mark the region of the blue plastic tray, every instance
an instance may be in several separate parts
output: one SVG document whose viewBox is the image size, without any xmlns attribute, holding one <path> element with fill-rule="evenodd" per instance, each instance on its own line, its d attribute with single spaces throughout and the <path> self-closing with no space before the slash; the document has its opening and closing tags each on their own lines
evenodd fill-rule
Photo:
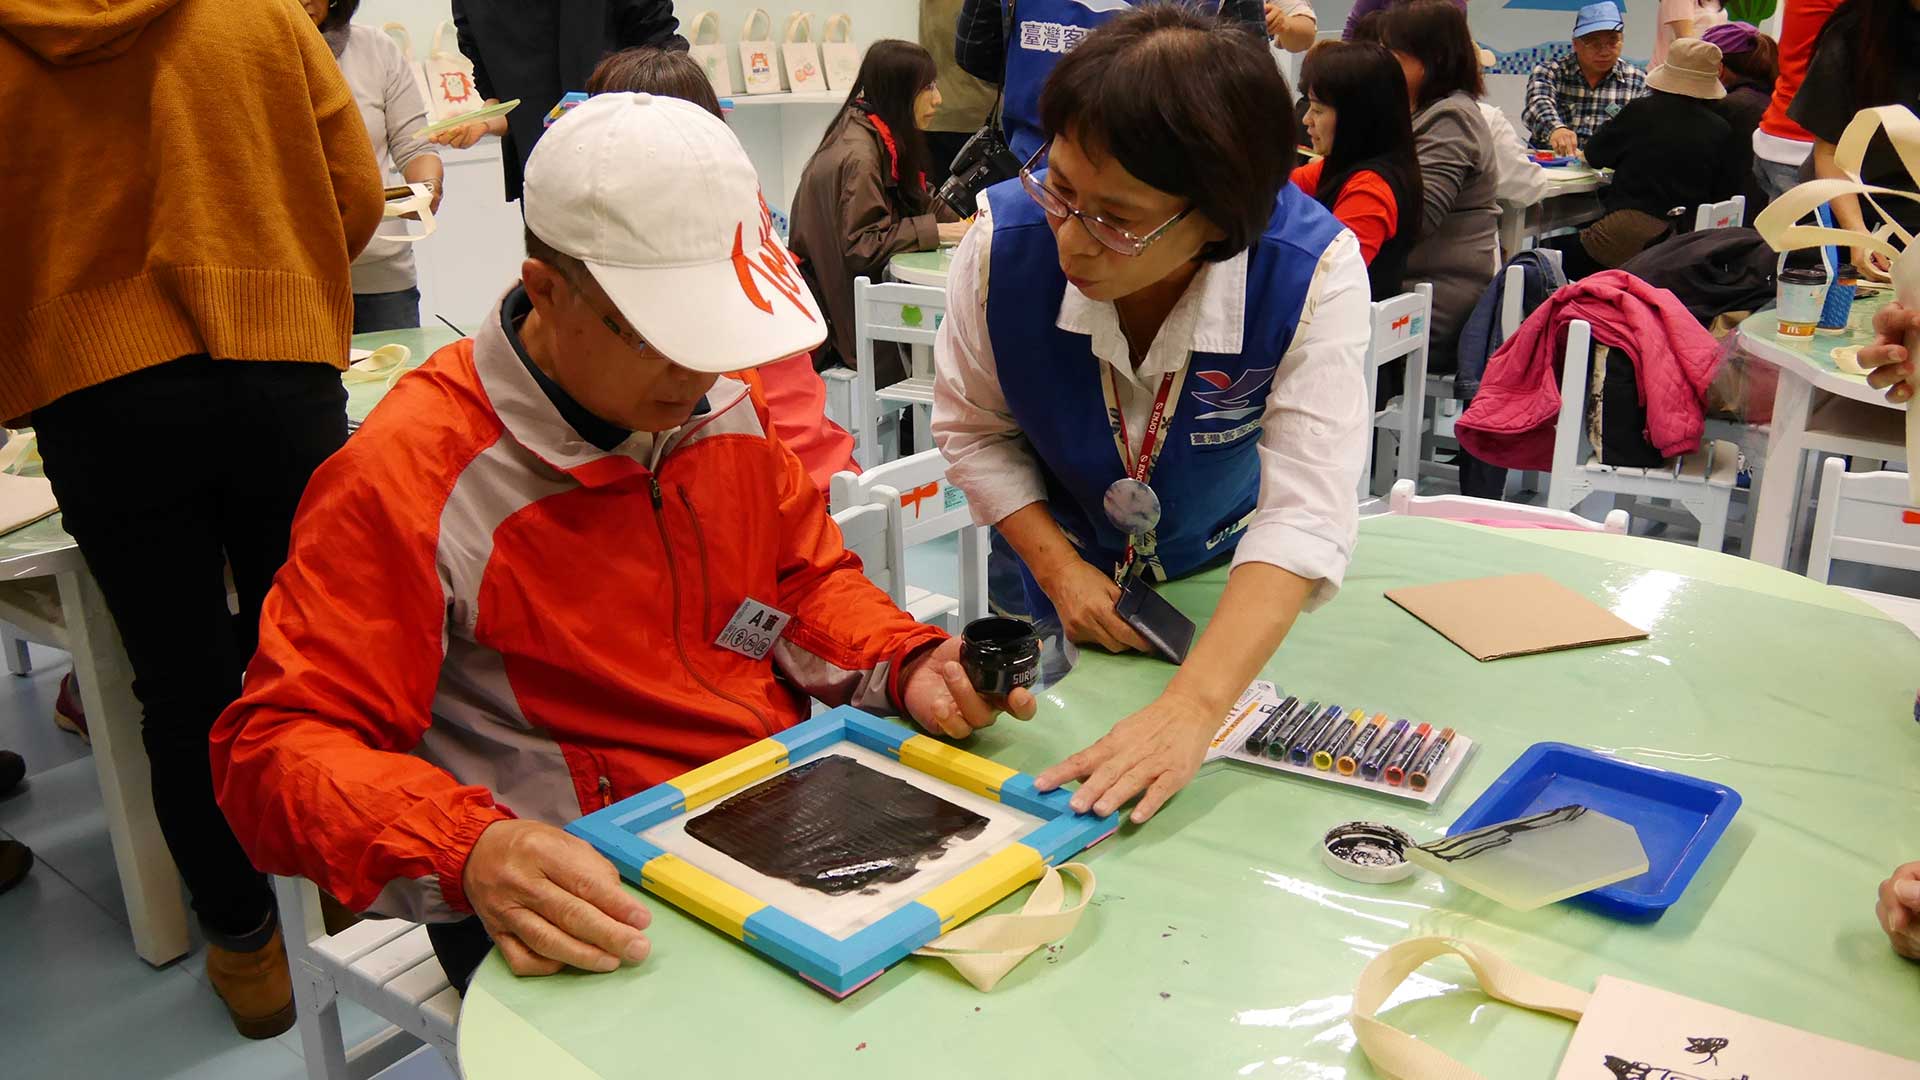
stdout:
<svg viewBox="0 0 1920 1080">
<path fill-rule="evenodd" d="M 1634 825 L 1651 865 L 1645 874 L 1572 898 L 1573 902 L 1624 921 L 1654 922 L 1679 899 L 1741 805 L 1741 795 L 1724 785 L 1623 761 L 1568 744 L 1546 741 L 1529 747 L 1448 829 L 1449 836 L 1569 804 L 1579 804 Z"/>
</svg>

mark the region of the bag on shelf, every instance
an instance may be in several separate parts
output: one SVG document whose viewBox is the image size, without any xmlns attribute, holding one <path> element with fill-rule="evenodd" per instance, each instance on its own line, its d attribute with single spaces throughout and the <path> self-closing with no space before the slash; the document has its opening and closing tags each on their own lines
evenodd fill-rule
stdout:
<svg viewBox="0 0 1920 1080">
<path fill-rule="evenodd" d="M 795 93 L 823 93 L 829 88 L 822 67 L 819 49 L 812 39 L 812 14 L 796 12 L 789 16 L 784 30 L 781 51 L 791 91 Z"/>
<path fill-rule="evenodd" d="M 473 63 L 456 49 L 444 48 L 444 36 L 454 25 L 451 20 L 443 20 L 436 29 L 429 55 L 421 64 L 425 91 L 431 120 L 440 121 L 470 113 L 482 107 L 485 101 L 474 82 Z"/>
<path fill-rule="evenodd" d="M 850 17 L 842 12 L 828 18 L 821 35 L 820 51 L 828 90 L 838 93 L 848 92 L 856 81 L 863 54 L 861 48 L 852 42 Z M 836 30 L 839 36 L 835 39 Z"/>
<path fill-rule="evenodd" d="M 689 56 L 701 66 L 718 97 L 728 99 L 734 92 L 731 70 L 731 61 L 720 35 L 718 16 L 711 10 L 697 12 L 688 22 Z M 703 42 L 702 38 L 710 33 L 712 40 Z"/>
<path fill-rule="evenodd" d="M 771 18 L 764 8 L 755 8 L 748 15 L 743 25 L 738 46 L 743 75 L 743 91 L 749 95 L 778 93 L 785 89 L 776 48 L 771 36 L 772 28 Z M 754 27 L 756 20 L 765 26 L 756 38 Z"/>
</svg>

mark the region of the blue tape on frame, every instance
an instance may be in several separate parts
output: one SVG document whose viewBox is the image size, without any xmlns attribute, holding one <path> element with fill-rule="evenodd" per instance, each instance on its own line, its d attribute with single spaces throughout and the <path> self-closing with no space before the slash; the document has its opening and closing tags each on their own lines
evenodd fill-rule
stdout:
<svg viewBox="0 0 1920 1080">
<path fill-rule="evenodd" d="M 589 842 L 613 863 L 625 879 L 638 886 L 642 879 L 642 869 L 646 863 L 663 854 L 663 850 L 633 833 L 612 824 L 610 819 L 597 814 L 578 819 L 566 826 L 566 831 Z"/>
<path fill-rule="evenodd" d="M 743 925 L 748 945 L 836 994 L 849 993 L 859 982 L 847 979 L 847 971 L 863 958 L 851 954 L 851 942 L 842 942 L 777 909 L 768 907 L 750 916 Z"/>
<path fill-rule="evenodd" d="M 787 747 L 789 762 L 798 762 L 844 739 L 845 735 L 846 721 L 840 710 L 834 710 L 773 735 L 774 739 Z"/>
<path fill-rule="evenodd" d="M 1063 789 L 1057 789 L 1043 795 L 1036 790 L 1033 777 L 1022 772 L 1004 781 L 999 788 L 999 800 L 1002 804 L 1019 811 L 1047 819 L 1053 819 L 1062 815 L 1071 815 L 1071 794 Z"/>
<path fill-rule="evenodd" d="M 901 746 L 918 732 L 893 722 L 875 717 L 850 707 L 843 707 L 827 714 L 822 718 L 840 716 L 844 718 L 847 740 L 898 760 Z"/>
<path fill-rule="evenodd" d="M 1119 814 L 1103 816 L 1069 814 L 1055 817 L 1019 841 L 1038 852 L 1047 865 L 1056 865 L 1111 833 L 1118 827 Z"/>
<path fill-rule="evenodd" d="M 637 834 L 676 816 L 685 810 L 685 794 L 672 784 L 663 783 L 622 801 L 614 809 L 618 812 L 607 818 L 611 826 Z"/>
</svg>

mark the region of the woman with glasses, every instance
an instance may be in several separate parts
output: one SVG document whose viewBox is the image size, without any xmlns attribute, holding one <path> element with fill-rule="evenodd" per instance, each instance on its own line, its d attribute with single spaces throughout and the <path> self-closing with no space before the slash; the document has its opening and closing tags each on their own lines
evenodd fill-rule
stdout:
<svg viewBox="0 0 1920 1080">
<path fill-rule="evenodd" d="M 933 434 L 980 521 L 996 525 L 1022 558 L 1036 620 L 1055 624 L 1069 640 L 1121 652 L 1147 646 L 1115 609 L 1121 579 L 1138 571 L 1159 582 L 1231 563 L 1226 594 L 1162 696 L 1039 779 L 1045 790 L 1081 778 L 1074 806 L 1106 813 L 1139 796 L 1133 819 L 1143 822 L 1194 775 L 1225 712 L 1278 648 L 1299 613 L 1336 593 L 1356 539 L 1356 486 L 1370 428 L 1362 368 L 1369 332 L 1367 275 L 1357 240 L 1324 208 L 1288 182 L 1295 146 L 1288 90 L 1264 47 L 1238 30 L 1183 7 L 1157 4 L 1123 13 L 1093 32 L 1053 70 L 1039 102 L 1046 141 L 1017 180 L 993 188 L 949 275 L 948 311 L 937 345 Z M 1159 524 L 1129 537 L 1107 519 L 1105 501 L 1127 502 L 1145 486 L 1158 498 Z"/>
<path fill-rule="evenodd" d="M 883 39 L 870 45 L 843 108 L 802 173 L 793 205 L 791 247 L 829 323 L 830 335 L 815 357 L 816 368 L 856 366 L 853 317 L 853 283 L 858 276 L 881 282 L 893 255 L 935 249 L 942 243 L 956 243 L 967 227 L 934 205 L 926 176 L 931 162 L 924 130 L 941 103 L 933 57 L 917 43 Z M 876 351 L 875 386 L 887 385 L 904 377 L 904 364 L 895 350 Z"/>
</svg>

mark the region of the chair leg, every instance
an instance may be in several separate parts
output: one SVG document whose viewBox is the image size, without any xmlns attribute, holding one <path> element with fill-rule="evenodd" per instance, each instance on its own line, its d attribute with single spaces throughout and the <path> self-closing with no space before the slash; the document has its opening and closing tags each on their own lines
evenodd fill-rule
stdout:
<svg viewBox="0 0 1920 1080">
<path fill-rule="evenodd" d="M 1724 547 L 1731 492 L 1726 489 L 1712 489 L 1703 498 L 1699 499 L 1696 514 L 1700 523 L 1697 547 L 1719 553 Z"/>
<path fill-rule="evenodd" d="M 26 676 L 32 674 L 32 665 L 27 642 L 9 630 L 0 632 L 0 647 L 4 647 L 7 671 L 16 676 Z"/>
<path fill-rule="evenodd" d="M 302 969 L 303 965 L 297 962 L 293 974 L 297 1013 L 296 1023 L 309 1080 L 351 1080 L 339 1013 L 339 999 L 331 983 Z"/>
</svg>

